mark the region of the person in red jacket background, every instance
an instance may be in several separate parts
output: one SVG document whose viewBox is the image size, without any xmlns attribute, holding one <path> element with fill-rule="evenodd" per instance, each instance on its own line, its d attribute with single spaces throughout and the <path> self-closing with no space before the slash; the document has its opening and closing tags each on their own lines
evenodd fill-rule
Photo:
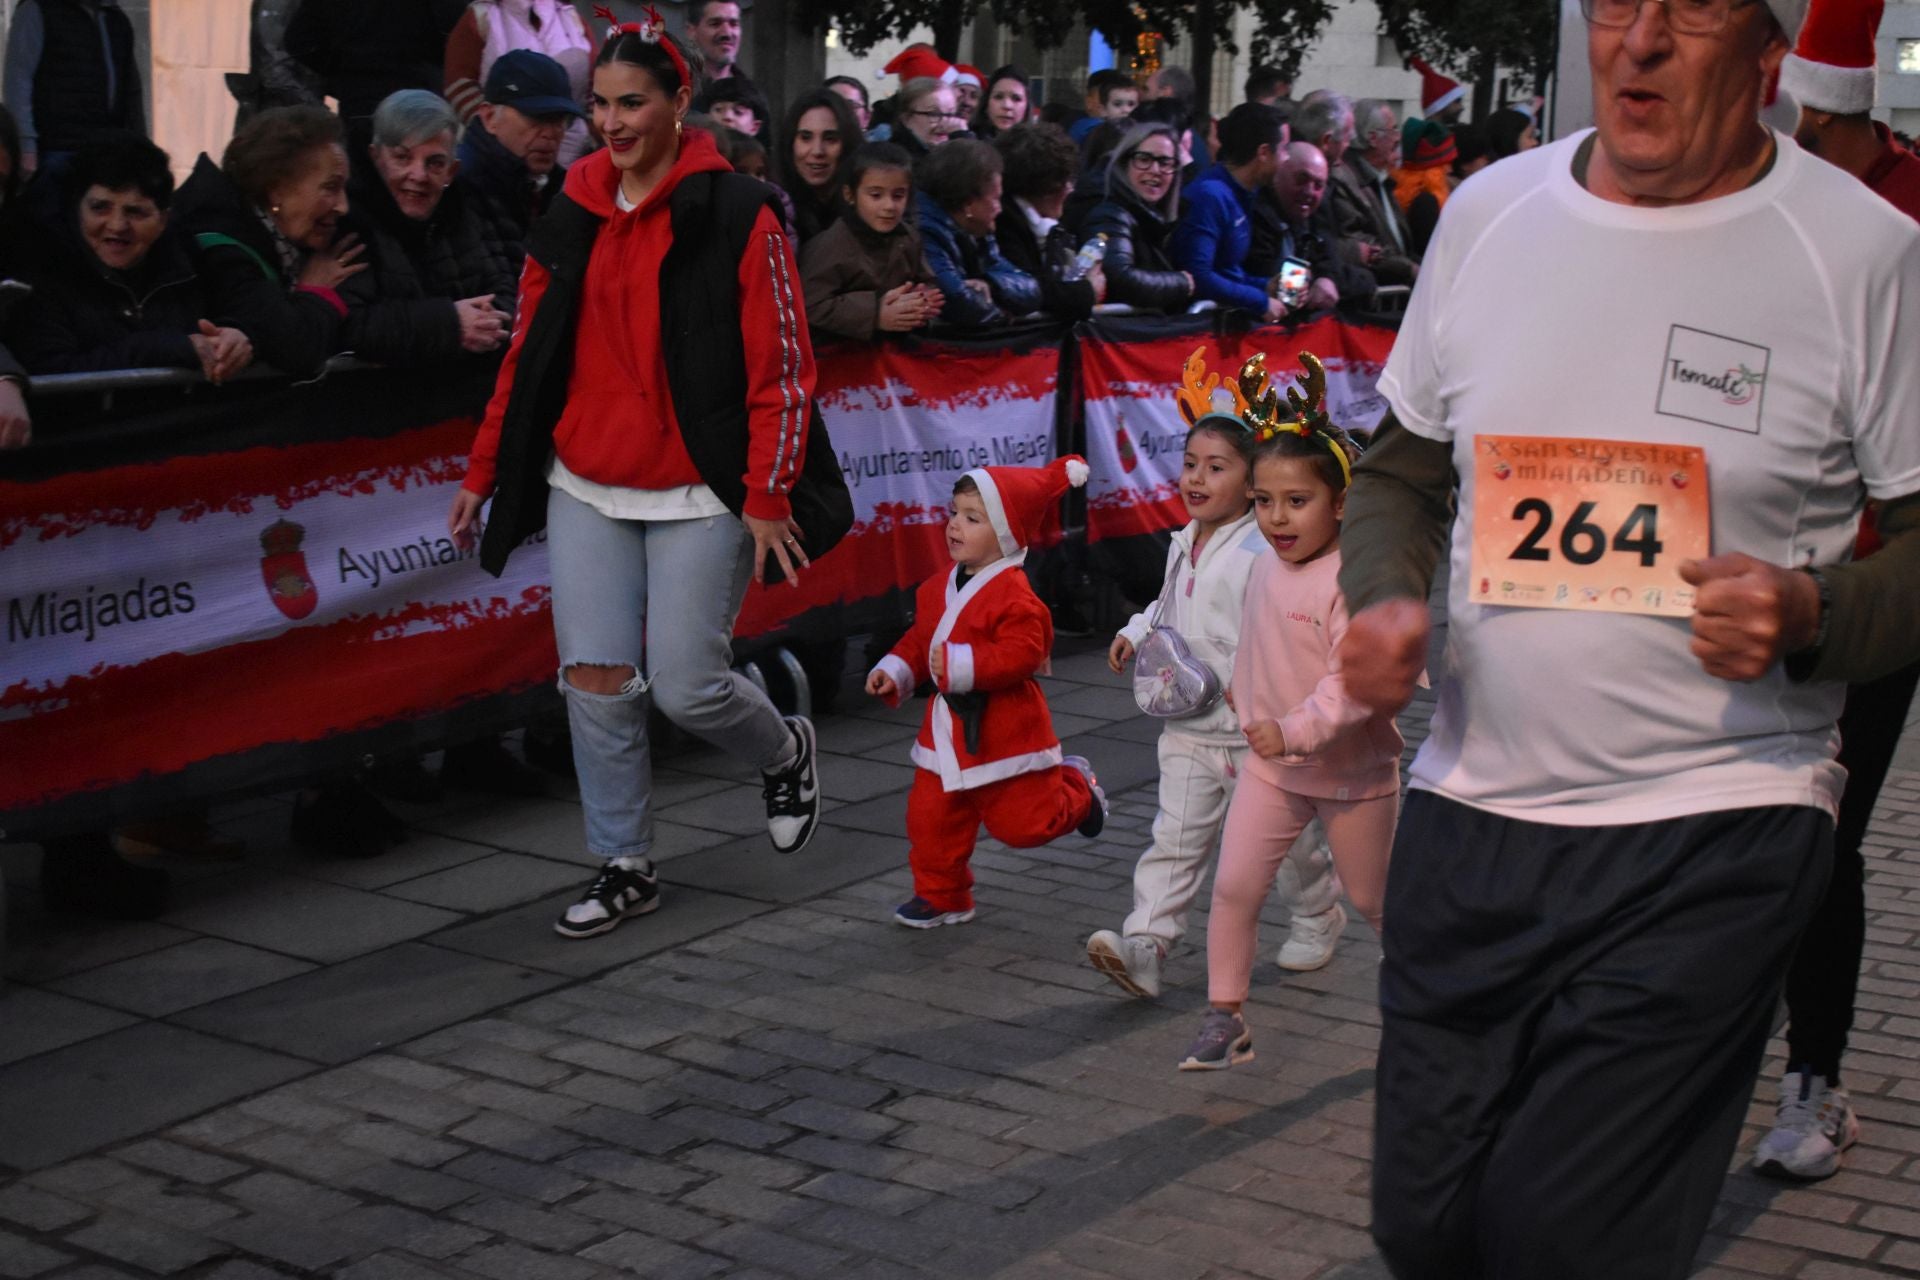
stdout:
<svg viewBox="0 0 1920 1280">
<path fill-rule="evenodd" d="M 613 27 L 595 62 L 591 99 L 594 123 L 608 145 L 569 170 L 563 194 L 534 234 L 522 280 L 517 327 L 448 521 L 455 538 L 471 542 L 483 500 L 493 494 L 481 563 L 495 573 L 523 539 L 546 527 L 555 627 L 590 852 L 605 861 L 601 872 L 554 926 L 566 938 L 592 937 L 656 906 L 647 696 L 671 721 L 752 763 L 764 775 L 769 833 L 777 851 L 793 853 L 809 841 L 820 814 L 815 735 L 806 719 L 781 716 L 763 692 L 730 669 L 732 628 L 750 578 L 769 562 L 790 583 L 846 526 L 808 513 L 807 530 L 793 516 L 797 485 L 816 474 L 808 438 L 815 370 L 792 252 L 765 185 L 731 173 L 705 130 L 682 128 L 693 95 L 686 58 L 653 21 Z"/>
</svg>

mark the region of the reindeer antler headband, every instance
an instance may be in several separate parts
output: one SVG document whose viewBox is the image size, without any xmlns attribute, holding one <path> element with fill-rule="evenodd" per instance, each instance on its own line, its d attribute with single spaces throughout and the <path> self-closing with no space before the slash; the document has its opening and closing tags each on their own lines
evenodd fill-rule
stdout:
<svg viewBox="0 0 1920 1280">
<path fill-rule="evenodd" d="M 605 40 L 609 42 L 623 35 L 635 35 L 645 43 L 657 45 L 664 49 L 679 73 L 683 84 L 693 89 L 693 80 L 686 60 L 674 41 L 666 37 L 666 21 L 653 5 L 649 4 L 642 9 L 643 21 L 622 23 L 612 11 L 602 5 L 594 5 L 594 15 L 608 23 Z"/>
<path fill-rule="evenodd" d="M 1325 411 L 1326 375 L 1321 361 L 1309 352 L 1297 355 L 1305 375 L 1298 379 L 1299 387 L 1286 389 L 1286 401 L 1292 417 L 1282 417 L 1279 391 L 1272 386 L 1264 353 L 1256 353 L 1244 362 L 1234 383 L 1223 382 L 1219 374 L 1207 372 L 1203 347 L 1195 349 L 1183 366 L 1182 386 L 1175 393 L 1179 411 L 1190 426 L 1196 426 L 1203 417 L 1211 416 L 1233 421 L 1260 443 L 1284 433 L 1320 439 L 1338 458 L 1345 481 L 1351 484 L 1351 465 L 1344 434 L 1333 427 Z M 1235 406 L 1230 416 L 1214 409 L 1214 392 L 1223 386 L 1231 394 Z"/>
</svg>

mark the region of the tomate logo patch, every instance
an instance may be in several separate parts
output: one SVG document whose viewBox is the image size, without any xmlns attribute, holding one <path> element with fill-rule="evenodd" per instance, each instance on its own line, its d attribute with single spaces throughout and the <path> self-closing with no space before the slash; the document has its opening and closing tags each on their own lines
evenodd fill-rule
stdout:
<svg viewBox="0 0 1920 1280">
<path fill-rule="evenodd" d="M 1685 326 L 1673 324 L 1662 366 L 1656 410 L 1662 414 L 1753 434 L 1759 433 L 1771 351 L 1764 346 Z"/>
<path fill-rule="evenodd" d="M 282 519 L 267 528 L 260 537 L 264 555 L 261 562 L 262 575 L 269 597 L 278 609 L 291 620 L 302 620 L 313 612 L 318 602 L 317 590 L 300 547 L 305 531 L 302 525 Z"/>
</svg>

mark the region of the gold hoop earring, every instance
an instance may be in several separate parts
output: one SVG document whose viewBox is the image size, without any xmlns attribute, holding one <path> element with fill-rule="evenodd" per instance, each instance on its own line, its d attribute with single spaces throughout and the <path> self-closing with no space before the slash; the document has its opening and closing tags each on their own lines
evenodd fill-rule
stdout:
<svg viewBox="0 0 1920 1280">
<path fill-rule="evenodd" d="M 681 138 L 683 130 L 683 118 L 676 116 L 675 123 L 676 142 Z"/>
<path fill-rule="evenodd" d="M 281 207 L 278 203 L 270 205 L 270 213 L 276 215 L 281 212 Z"/>
</svg>

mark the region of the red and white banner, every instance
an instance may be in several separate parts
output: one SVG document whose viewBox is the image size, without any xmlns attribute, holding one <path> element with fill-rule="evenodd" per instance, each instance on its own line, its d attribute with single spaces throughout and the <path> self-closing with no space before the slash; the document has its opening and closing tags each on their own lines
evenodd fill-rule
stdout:
<svg viewBox="0 0 1920 1280">
<path fill-rule="evenodd" d="M 1329 413 L 1335 424 L 1371 432 L 1387 409 L 1375 386 L 1395 336 L 1390 329 L 1354 325 L 1328 318 L 1291 331 L 1265 327 L 1223 335 L 1204 333 L 1121 341 L 1102 338 L 1096 326 L 1080 338 L 1079 393 L 1084 409 L 1086 453 L 1091 469 L 1088 490 L 1088 542 L 1181 528 L 1188 519 L 1177 489 L 1187 428 L 1173 400 L 1183 365 L 1196 346 L 1205 349 L 1209 369 L 1231 380 L 1247 357 L 1265 351 L 1268 368 L 1282 384 L 1298 367 L 1296 353 L 1306 350 L 1320 358 L 1327 372 Z"/>
<path fill-rule="evenodd" d="M 515 552 L 497 581 L 446 537 L 445 521 L 476 427 L 467 417 L 407 426 L 404 403 L 359 409 L 386 419 L 376 423 L 343 406 L 327 438 L 274 446 L 234 447 L 0 484 L 0 803 L 11 814 L 273 746 L 312 744 L 416 720 L 553 679 L 556 667 L 545 546 L 539 538 Z M 789 630 L 808 612 L 908 591 L 947 562 L 941 533 L 954 479 L 975 465 L 1037 463 L 1052 457 L 1060 349 L 1047 343 L 1025 352 L 966 348 L 846 348 L 820 360 L 820 402 L 855 501 L 856 524 L 841 546 L 802 576 L 802 586 L 752 587 L 736 633 L 744 638 Z"/>
<path fill-rule="evenodd" d="M 163 462 L 112 467 L 0 488 L 0 655 L 0 759 L 0 810 L 19 809 L 268 744 L 311 742 L 391 720 L 420 718 L 472 698 L 550 678 L 555 666 L 543 546 L 523 548 L 497 582 L 447 539 L 445 517 L 475 429 L 471 421 L 453 419 L 375 439 L 351 438 L 187 456 Z"/>
<path fill-rule="evenodd" d="M 815 608 L 857 601 L 895 591 L 910 591 L 949 563 L 943 533 L 955 479 L 969 469 L 985 465 L 1039 465 L 1053 458 L 1060 349 L 1051 341 L 1023 351 L 954 346 L 899 347 L 891 344 L 836 347 L 821 352 L 818 361 L 817 397 L 852 497 L 856 521 L 841 545 L 801 576 L 800 586 L 755 584 L 746 597 L 736 634 L 748 637 L 778 632 L 790 620 Z"/>
</svg>

